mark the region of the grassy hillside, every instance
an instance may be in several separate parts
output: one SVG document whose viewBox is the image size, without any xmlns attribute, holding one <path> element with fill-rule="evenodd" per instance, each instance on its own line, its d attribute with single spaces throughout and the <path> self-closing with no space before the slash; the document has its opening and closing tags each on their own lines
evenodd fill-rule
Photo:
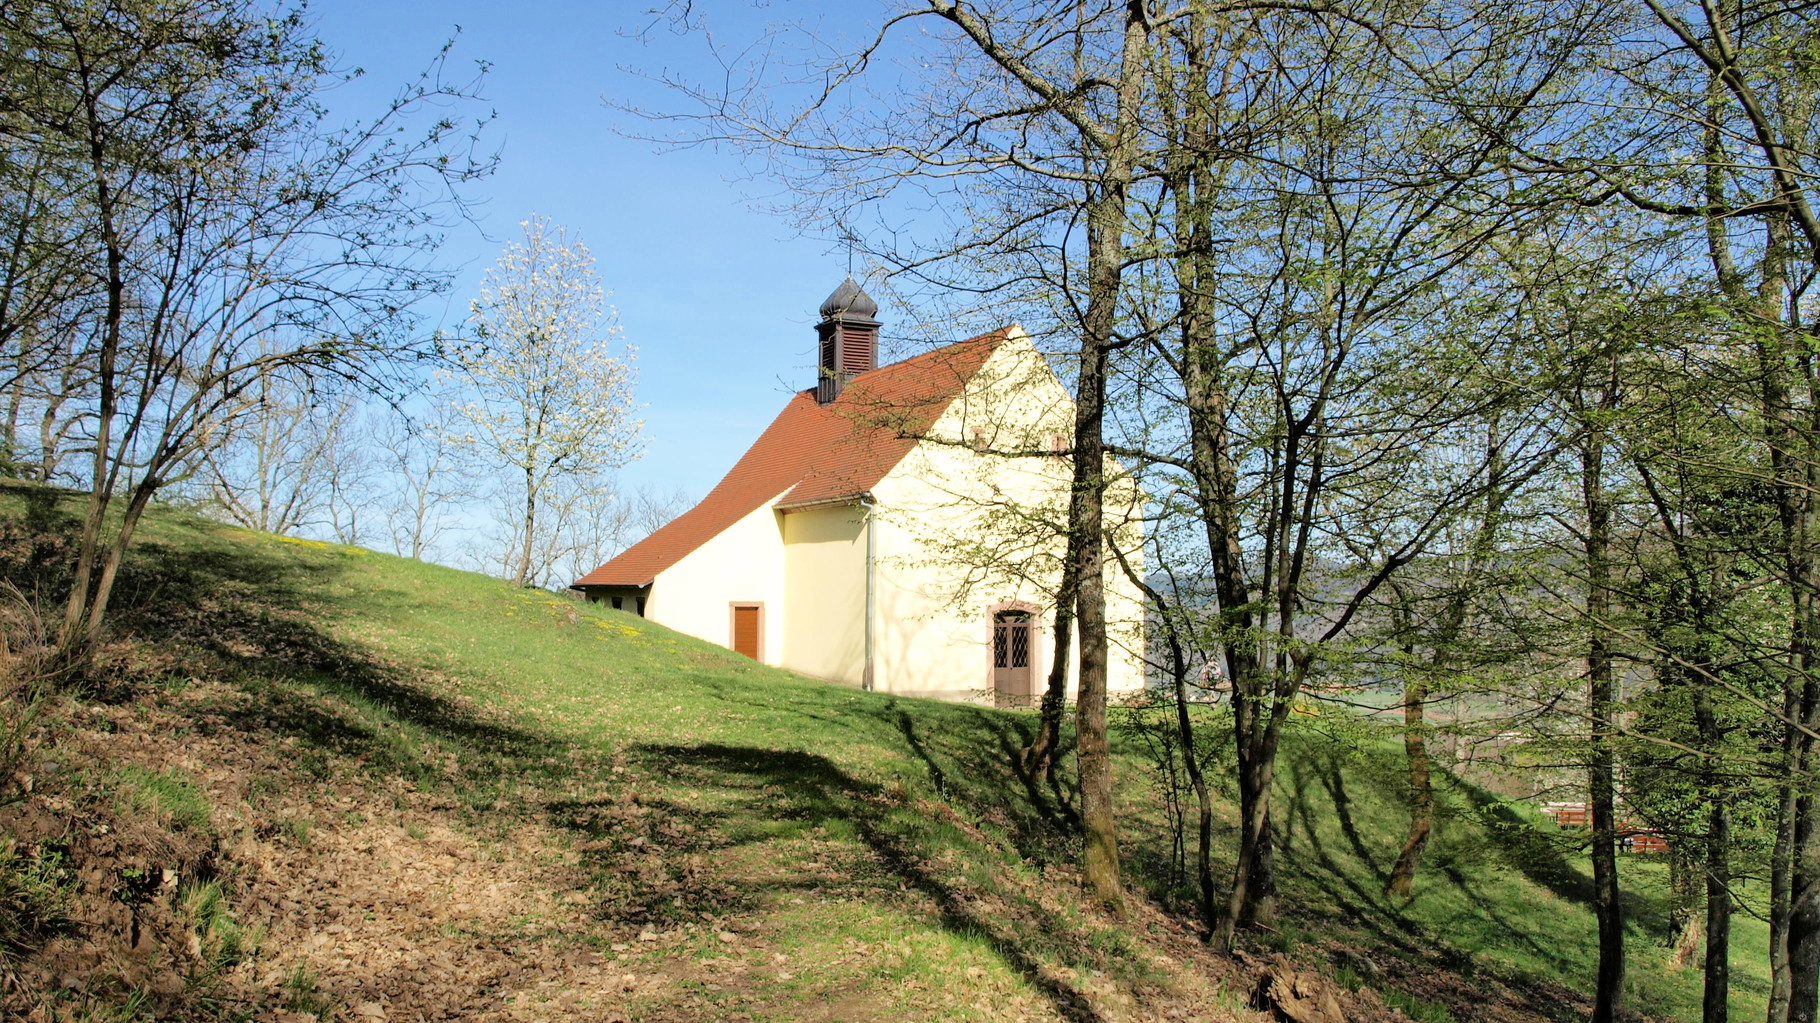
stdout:
<svg viewBox="0 0 1820 1023">
<path fill-rule="evenodd" d="M 1229 957 L 1197 943 L 1171 866 L 1169 828 L 1135 713 L 1126 719 L 1120 770 L 1133 908 L 1119 920 L 1081 905 L 1073 873 L 1067 789 L 1015 771 L 1030 716 L 868 694 L 789 676 L 631 616 L 472 575 L 351 548 L 252 534 L 167 511 L 151 518 L 122 583 L 115 635 L 94 688 L 7 706 L 25 747 L 10 758 L 0 888 L 11 918 L 0 932 L 1 1012 L 50 1018 L 511 1019 L 1250 1019 L 1249 994 L 1268 957 L 1282 950 L 1345 985 L 1350 1019 L 1570 1019 L 1584 1015 L 1593 959 L 1586 868 L 1564 836 L 1457 784 L 1415 899 L 1402 905 L 1379 894 L 1401 836 L 1400 763 L 1386 740 L 1345 717 L 1301 718 L 1285 752 L 1281 808 L 1284 921 Z M 67 513 L 54 494 L 16 487 L 0 492 L 0 573 L 24 594 L 55 592 L 67 567 Z M 1697 1017 L 1698 971 L 1671 966 L 1657 947 L 1659 865 L 1626 860 L 1635 916 L 1632 1004 L 1662 1019 Z M 1762 928 L 1742 921 L 1735 1007 L 1746 1018 L 1762 1011 Z M 31 627 L 16 605 L 4 611 L 13 650 Z"/>
</svg>

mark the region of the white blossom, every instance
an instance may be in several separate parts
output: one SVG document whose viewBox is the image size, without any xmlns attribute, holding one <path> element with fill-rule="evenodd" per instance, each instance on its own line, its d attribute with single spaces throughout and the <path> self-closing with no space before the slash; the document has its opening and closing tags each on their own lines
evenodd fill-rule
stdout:
<svg viewBox="0 0 1820 1023">
<path fill-rule="evenodd" d="M 593 270 L 594 260 L 581 240 L 539 216 L 523 221 L 524 241 L 509 243 L 486 274 L 478 298 L 472 301 L 468 335 L 455 344 L 450 355 L 467 397 L 454 406 L 460 425 L 454 441 L 478 463 L 500 473 L 499 484 L 511 494 L 515 520 L 509 526 L 514 548 L 506 557 L 507 574 L 520 585 L 537 582 L 548 567 L 536 552 L 550 546 L 537 540 L 549 527 L 539 518 L 540 506 L 557 491 L 606 476 L 640 455 L 642 420 L 637 418 L 635 349 L 621 340 L 622 330 Z"/>
</svg>

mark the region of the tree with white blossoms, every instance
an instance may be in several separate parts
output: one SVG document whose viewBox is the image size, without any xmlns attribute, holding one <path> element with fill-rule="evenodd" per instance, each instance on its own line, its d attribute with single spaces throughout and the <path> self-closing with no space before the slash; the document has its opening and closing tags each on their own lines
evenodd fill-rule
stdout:
<svg viewBox="0 0 1820 1023">
<path fill-rule="evenodd" d="M 479 297 L 471 303 L 470 333 L 452 346 L 454 374 L 467 396 L 455 405 L 456 443 L 479 467 L 496 474 L 511 517 L 504 532 L 510 545 L 502 560 L 508 577 L 519 586 L 539 583 L 549 567 L 547 533 L 561 525 L 542 513 L 549 498 L 627 464 L 640 455 L 642 420 L 635 417 L 635 349 L 624 344 L 614 347 L 622 332 L 593 270 L 594 260 L 581 240 L 539 215 L 523 222 L 524 241 L 509 243 L 484 278 Z"/>
</svg>

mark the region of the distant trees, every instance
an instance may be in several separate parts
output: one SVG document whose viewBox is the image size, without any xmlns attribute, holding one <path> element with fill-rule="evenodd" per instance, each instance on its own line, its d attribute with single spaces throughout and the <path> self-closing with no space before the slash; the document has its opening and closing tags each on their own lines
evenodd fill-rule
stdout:
<svg viewBox="0 0 1820 1023">
<path fill-rule="evenodd" d="M 66 664 L 80 661 L 101 627 L 122 557 L 152 498 L 194 470 L 197 459 L 250 404 L 249 395 L 275 375 L 375 383 L 394 373 L 398 356 L 418 348 L 403 312 L 447 281 L 432 261 L 434 230 L 455 188 L 487 172 L 489 164 L 446 105 L 472 95 L 467 85 L 446 81 L 442 58 L 373 120 L 337 127 L 314 98 L 331 76 L 324 49 L 307 33 L 301 12 L 276 13 L 248 0 L 49 0 L 0 10 L 1 177 L 8 182 L 0 209 L 0 386 L 7 413 L 6 462 L 21 474 L 69 479 L 89 491 L 74 573 L 57 641 Z"/>
<path fill-rule="evenodd" d="M 509 512 L 501 559 L 506 577 L 518 585 L 546 584 L 570 551 L 589 545 L 579 534 L 604 517 L 613 492 L 607 475 L 639 455 L 641 421 L 636 417 L 634 352 L 629 346 L 613 349 L 620 331 L 593 270 L 593 258 L 583 243 L 544 218 L 535 216 L 523 223 L 524 241 L 509 243 L 485 278 L 480 295 L 472 302 L 471 330 L 452 345 L 452 379 L 459 389 L 451 439 L 475 469 L 499 473 L 492 481 Z"/>
<path fill-rule="evenodd" d="M 544 219 L 525 222 L 526 241 L 509 246 L 474 301 L 471 330 L 444 343 L 434 378 L 397 396 L 365 391 L 344 379 L 282 365 L 264 374 L 221 414 L 179 490 L 208 513 L 246 528 L 318 536 L 384 548 L 406 556 L 464 563 L 527 585 L 563 586 L 684 510 L 685 495 L 648 488 L 623 491 L 613 472 L 637 455 L 633 350 L 613 347 L 619 331 L 593 272 L 587 248 Z"/>
<path fill-rule="evenodd" d="M 228 521 L 248 529 L 290 534 L 309 527 L 324 527 L 338 534 L 358 534 L 347 499 L 356 488 L 363 454 L 354 448 L 359 406 L 356 396 L 325 382 L 314 382 L 300 376 L 275 372 L 262 375 L 246 392 L 244 408 L 224 417 L 219 429 L 198 452 L 196 469 L 187 487 L 212 511 Z"/>
<path fill-rule="evenodd" d="M 454 430 L 455 398 L 446 392 L 433 390 L 423 395 L 417 415 L 387 408 L 372 411 L 368 423 L 377 442 L 375 474 L 382 480 L 373 496 L 391 552 L 416 559 L 425 559 L 454 525 L 454 517 L 474 492 L 473 482 L 462 470 Z"/>
</svg>

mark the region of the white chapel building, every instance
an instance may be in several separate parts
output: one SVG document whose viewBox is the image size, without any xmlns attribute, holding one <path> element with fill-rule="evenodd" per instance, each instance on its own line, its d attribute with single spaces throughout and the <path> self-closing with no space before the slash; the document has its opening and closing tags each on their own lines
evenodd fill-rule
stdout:
<svg viewBox="0 0 1820 1023">
<path fill-rule="evenodd" d="M 879 368 L 877 304 L 848 278 L 821 307 L 819 380 L 797 394 L 702 502 L 573 584 L 587 596 L 793 672 L 890 693 L 1025 706 L 1041 695 L 1053 660 L 1054 592 L 1059 582 L 1071 469 L 1074 403 L 1042 355 L 1016 325 Z M 1108 687 L 1115 694 L 1143 689 L 1142 596 L 1109 554 L 1105 574 L 1111 640 Z M 1142 572 L 1136 488 L 1116 481 L 1107 491 L 1108 538 Z M 1070 652 L 1070 691 L 1079 657 Z"/>
</svg>

